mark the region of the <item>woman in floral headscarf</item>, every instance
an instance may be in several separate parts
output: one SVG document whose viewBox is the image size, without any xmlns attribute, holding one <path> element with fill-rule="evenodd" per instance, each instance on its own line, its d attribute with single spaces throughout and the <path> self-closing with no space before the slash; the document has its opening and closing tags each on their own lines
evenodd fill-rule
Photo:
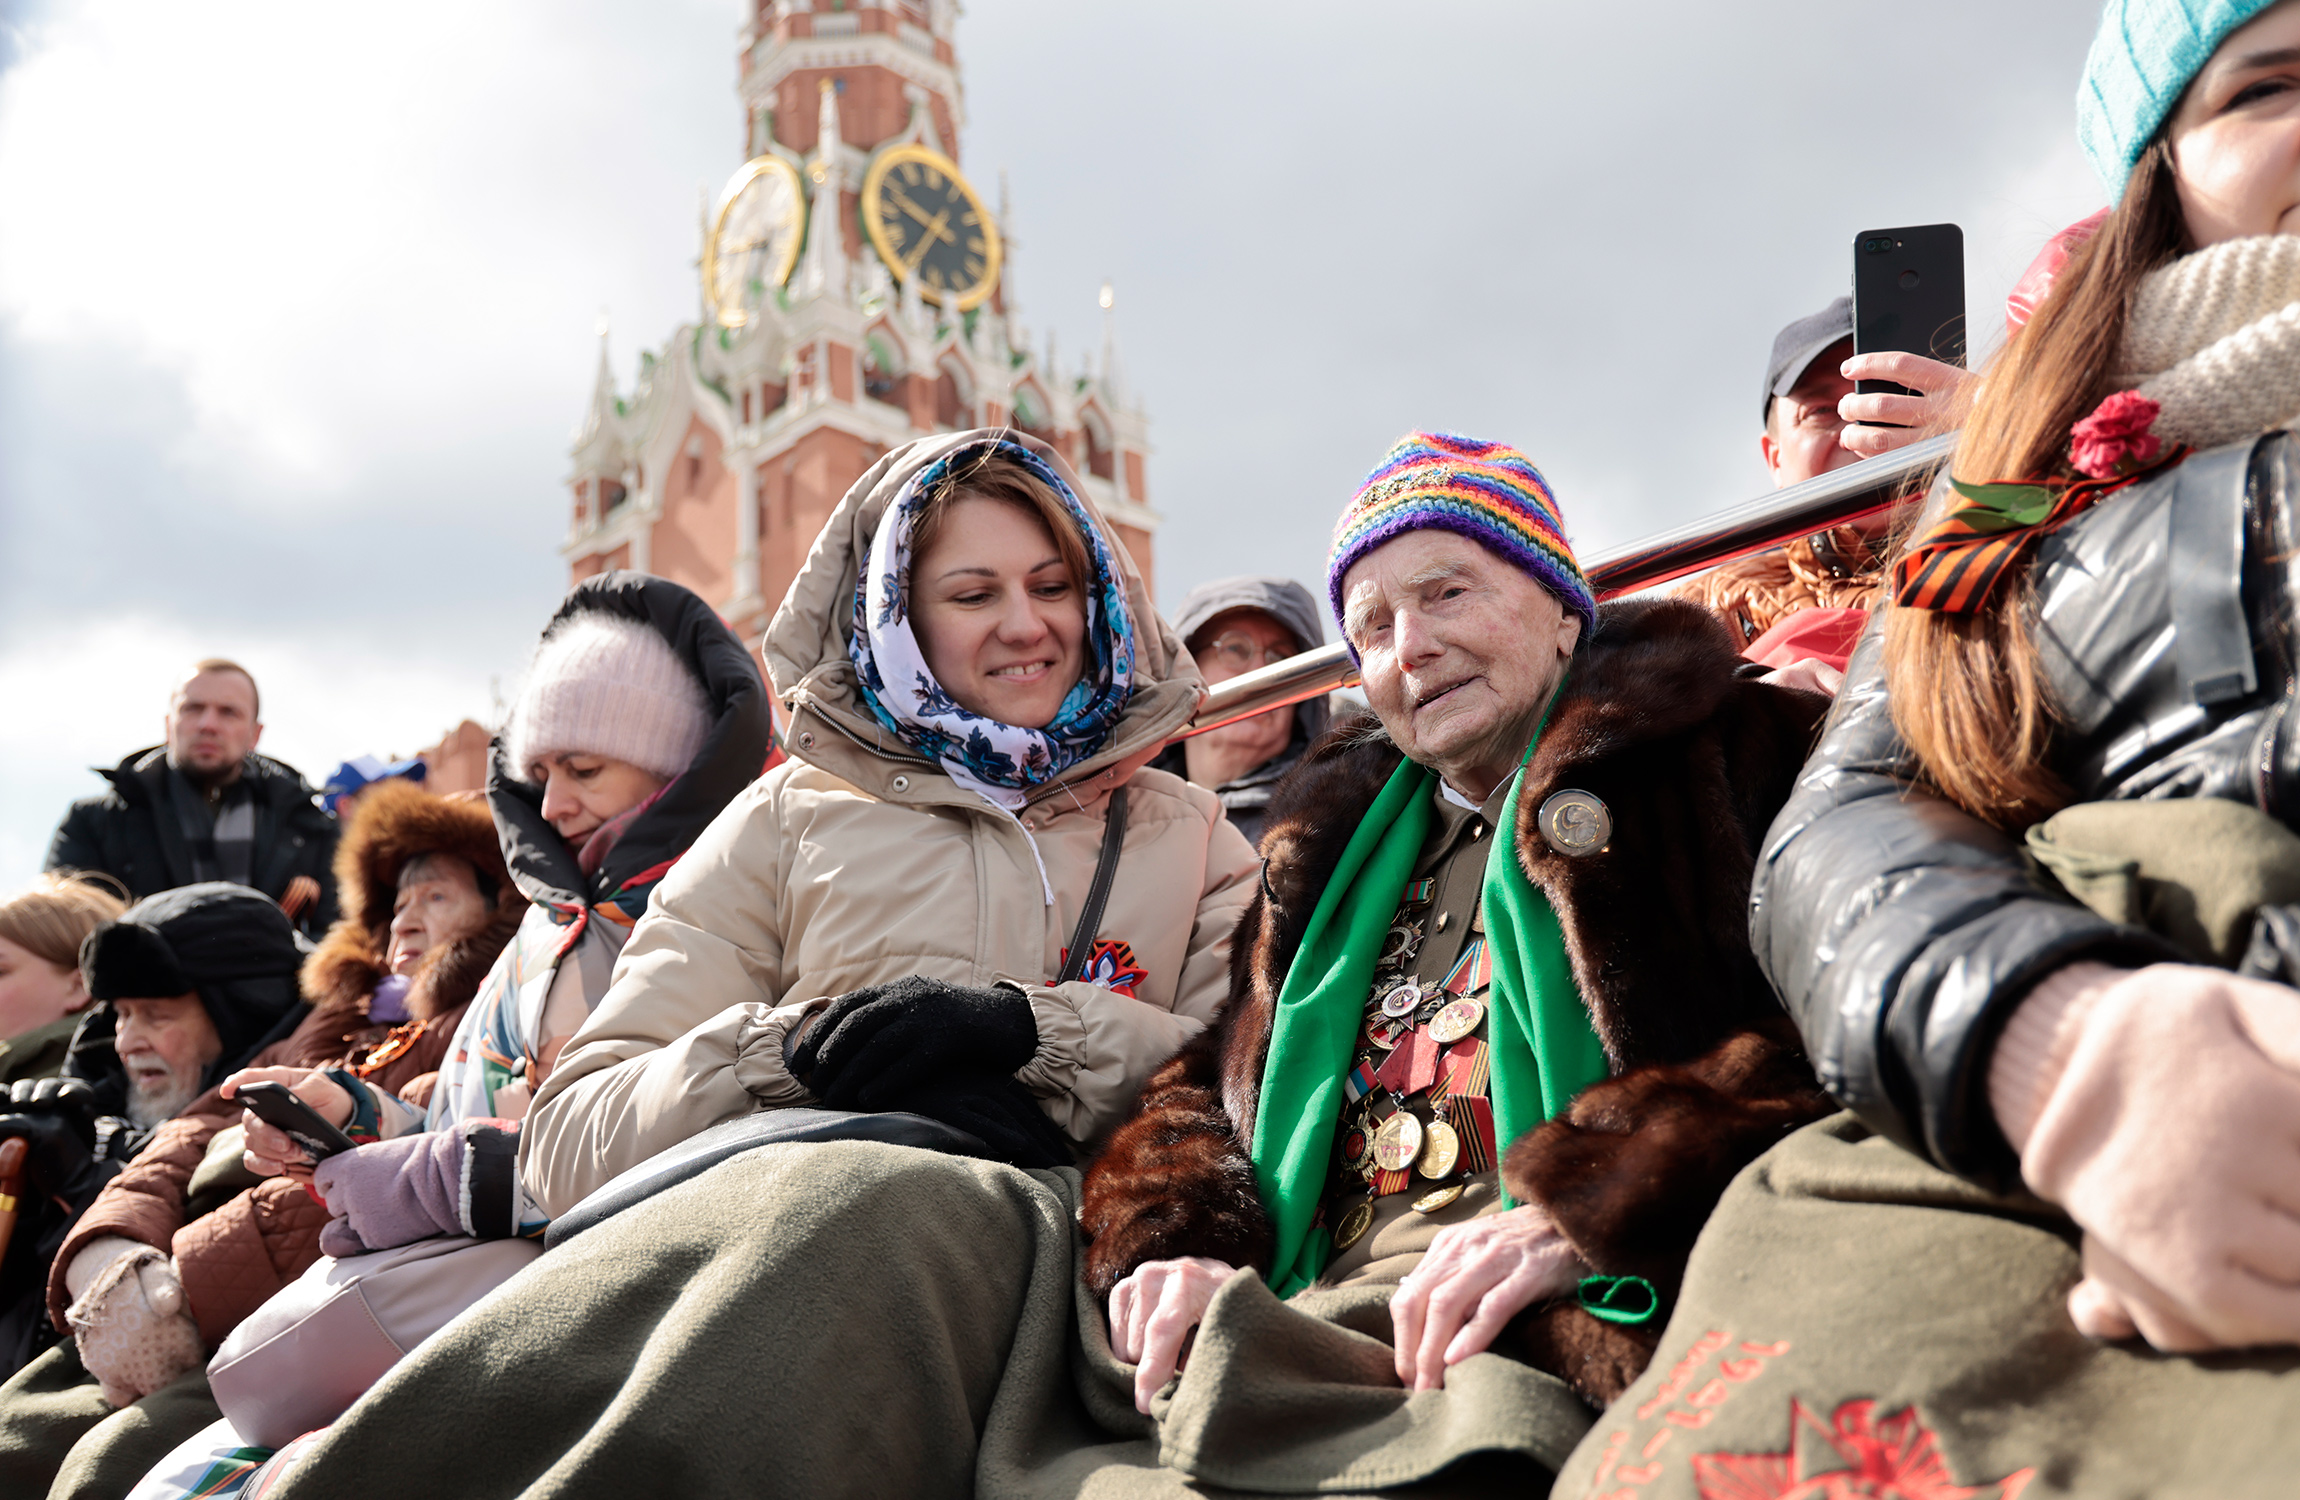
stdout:
<svg viewBox="0 0 2300 1500">
<path fill-rule="evenodd" d="M 722 1121 L 793 1103 L 923 1113 L 965 1128 L 1020 1165 L 1062 1165 L 1117 1123 L 1150 1070 L 1208 1022 L 1226 995 L 1228 936 L 1254 887 L 1255 857 L 1210 794 L 1145 765 L 1192 713 L 1204 687 L 1188 655 L 1154 612 L 1122 547 L 1057 454 L 1025 439 L 979 431 L 896 449 L 859 481 L 827 523 L 768 631 L 765 656 L 788 714 L 790 760 L 739 797 L 660 887 L 622 955 L 614 985 L 537 1096 L 522 1157 L 527 1183 L 547 1209 L 562 1211 L 620 1171 Z M 1062 978 L 1116 800 L 1122 839 L 1112 885 L 1074 977 Z"/>
</svg>

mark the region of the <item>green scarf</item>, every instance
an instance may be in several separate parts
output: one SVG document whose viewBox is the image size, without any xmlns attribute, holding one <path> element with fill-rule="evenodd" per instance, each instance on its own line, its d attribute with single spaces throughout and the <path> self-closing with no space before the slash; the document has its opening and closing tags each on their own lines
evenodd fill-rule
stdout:
<svg viewBox="0 0 2300 1500">
<path fill-rule="evenodd" d="M 1273 1221 L 1275 1248 L 1269 1283 L 1281 1298 L 1306 1288 L 1324 1268 L 1332 1253 L 1330 1232 L 1310 1228 L 1329 1175 L 1335 1133 L 1378 955 L 1431 824 L 1434 773 L 1408 759 L 1400 764 L 1363 818 L 1321 895 L 1278 998 L 1251 1149 L 1259 1190 Z M 1524 772 L 1520 766 L 1489 852 L 1481 893 L 1481 914 L 1493 961 L 1487 1025 L 1497 1153 L 1609 1073 L 1607 1063 L 1574 979 L 1556 913 L 1519 867 L 1513 845 Z"/>
</svg>

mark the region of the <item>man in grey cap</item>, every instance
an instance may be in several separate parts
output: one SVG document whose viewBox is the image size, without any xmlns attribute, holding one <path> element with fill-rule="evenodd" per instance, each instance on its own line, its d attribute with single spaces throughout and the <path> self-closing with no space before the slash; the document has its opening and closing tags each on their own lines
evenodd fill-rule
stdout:
<svg viewBox="0 0 2300 1500">
<path fill-rule="evenodd" d="M 1821 310 L 1786 325 L 1775 338 L 1765 376 L 1761 451 L 1777 489 L 1889 451 L 1916 440 L 1926 423 L 1960 390 L 1968 375 L 1962 368 L 1903 351 L 1854 355 L 1852 298 L 1839 296 Z M 1918 394 L 1854 393 L 1856 380 L 1892 381 Z"/>
<path fill-rule="evenodd" d="M 1264 576 L 1240 576 L 1211 581 L 1187 593 L 1172 621 L 1209 685 L 1217 683 L 1324 644 L 1323 615 L 1309 590 L 1289 579 Z M 1231 821 L 1257 845 L 1272 790 L 1328 725 L 1328 703 L 1322 696 L 1288 708 L 1276 709 L 1171 746 L 1152 764 L 1217 793 Z"/>
</svg>

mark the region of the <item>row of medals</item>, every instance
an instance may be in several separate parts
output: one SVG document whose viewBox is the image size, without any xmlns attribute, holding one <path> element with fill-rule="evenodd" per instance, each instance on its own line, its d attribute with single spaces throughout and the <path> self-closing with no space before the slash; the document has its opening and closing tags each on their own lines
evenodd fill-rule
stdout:
<svg viewBox="0 0 2300 1500">
<path fill-rule="evenodd" d="M 1486 1005 L 1478 998 L 1452 997 L 1439 985 L 1424 986 L 1406 973 L 1421 946 L 1431 880 L 1411 886 L 1408 907 L 1388 931 L 1377 969 L 1357 1064 L 1372 1064 L 1423 1027 L 1440 1046 L 1449 1046 L 1472 1034 L 1483 1021 Z M 1376 1216 L 1370 1191 L 1376 1170 L 1400 1171 L 1410 1166 L 1422 1177 L 1441 1182 L 1452 1175 L 1461 1157 L 1460 1137 L 1454 1125 L 1442 1117 L 1425 1124 L 1395 1095 L 1395 1112 L 1369 1132 L 1378 1099 L 1390 1091 L 1376 1087 L 1350 1106 L 1354 1117 L 1345 1124 L 1345 1140 L 1353 1129 L 1365 1144 L 1356 1157 L 1345 1162 L 1370 1192 L 1344 1214 L 1334 1232 L 1334 1250 L 1346 1251 L 1369 1231 Z M 1460 1199 L 1467 1185 L 1456 1180 L 1426 1193 L 1409 1205 L 1414 1213 L 1433 1214 Z"/>
</svg>

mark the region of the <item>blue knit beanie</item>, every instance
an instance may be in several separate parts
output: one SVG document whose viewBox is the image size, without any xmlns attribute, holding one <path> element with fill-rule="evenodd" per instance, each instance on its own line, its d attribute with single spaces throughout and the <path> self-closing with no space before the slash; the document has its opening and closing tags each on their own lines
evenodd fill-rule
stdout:
<svg viewBox="0 0 2300 1500">
<path fill-rule="evenodd" d="M 2119 199 L 2139 156 L 2165 122 L 2181 95 L 2227 36 L 2273 4 L 2276 0 L 2109 0 L 2088 54 L 2077 97 L 2079 142 L 2113 200 Z"/>
</svg>

